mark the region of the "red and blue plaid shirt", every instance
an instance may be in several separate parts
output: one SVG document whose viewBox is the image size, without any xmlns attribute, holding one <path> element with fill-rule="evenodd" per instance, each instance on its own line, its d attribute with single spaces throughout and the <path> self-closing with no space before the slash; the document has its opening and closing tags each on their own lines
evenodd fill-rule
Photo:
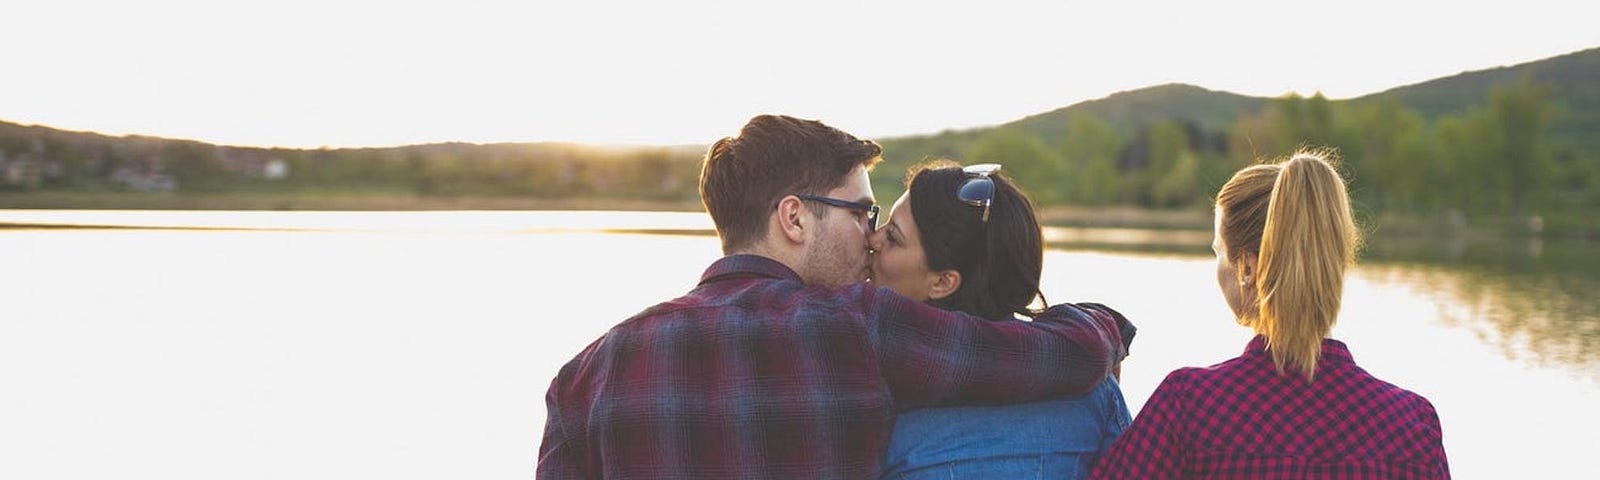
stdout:
<svg viewBox="0 0 1600 480">
<path fill-rule="evenodd" d="M 1208 368 L 1183 368 L 1168 374 L 1133 422 L 1095 468 L 1091 479 L 1444 479 L 1450 478 L 1439 420 L 1433 406 L 1421 396 L 1378 379 L 1357 366 L 1344 343 L 1325 338 L 1312 383 L 1299 374 L 1278 374 L 1262 337 L 1253 339 L 1242 356 Z"/>
<path fill-rule="evenodd" d="M 717 260 L 703 275 L 700 285 L 683 297 L 653 306 L 616 326 L 563 367 L 547 391 L 547 422 L 536 475 L 542 479 L 591 478 L 877 478 L 896 412 L 923 406 L 1017 402 L 1088 391 L 1108 375 L 1111 364 L 1126 353 L 1119 334 L 1120 314 L 1097 304 L 1055 306 L 1032 321 L 992 321 L 936 308 L 863 283 L 832 290 L 804 284 L 794 272 L 778 262 L 760 256 L 736 255 Z"/>
</svg>

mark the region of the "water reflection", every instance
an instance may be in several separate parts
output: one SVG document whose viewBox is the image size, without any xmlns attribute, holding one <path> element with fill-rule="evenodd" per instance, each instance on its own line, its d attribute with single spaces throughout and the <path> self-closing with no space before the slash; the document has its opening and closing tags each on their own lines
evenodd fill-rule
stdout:
<svg viewBox="0 0 1600 480">
<path fill-rule="evenodd" d="M 1588 241 L 1565 239 L 1548 240 L 1536 237 L 1472 235 L 1393 235 L 1368 238 L 1357 273 L 1390 288 L 1404 288 L 1436 305 L 1441 324 L 1474 332 L 1481 341 L 1495 346 L 1507 360 L 1529 362 L 1542 367 L 1563 367 L 1600 381 L 1600 302 L 1594 301 L 1600 289 L 1600 248 Z M 1069 251 L 1082 250 L 1209 255 L 1210 232 L 1124 229 L 1094 229 L 1049 227 L 1044 235 L 1052 248 Z"/>
<path fill-rule="evenodd" d="M 1564 367 L 1600 381 L 1600 305 L 1594 301 L 1595 292 L 1600 290 L 1600 282 L 1585 276 L 1452 268 L 1417 264 L 1381 263 L 1367 265 L 1362 270 L 1376 281 L 1411 290 L 1417 295 L 1430 299 L 1438 309 L 1437 318 L 1443 324 L 1472 331 L 1481 341 L 1493 345 L 1509 360 L 1545 367 Z"/>
<path fill-rule="evenodd" d="M 1413 288 L 1418 294 L 1434 300 L 1441 323 L 1475 332 L 1481 340 L 1496 346 L 1509 360 L 1530 362 L 1540 366 L 1563 366 L 1600 380 L 1600 304 L 1595 301 L 1595 292 L 1600 291 L 1600 248 L 1586 240 L 1550 240 L 1533 237 L 1494 237 L 1459 235 L 1423 235 L 1410 237 L 1382 238 L 1370 243 L 1364 254 L 1365 271 Z"/>
<path fill-rule="evenodd" d="M 468 477 L 525 479 L 531 470 L 543 421 L 543 389 L 558 367 L 602 332 L 640 309 L 691 288 L 703 268 L 721 254 L 703 215 L 618 212 L 0 212 L 0 223 L 56 223 L 52 229 L 0 229 L 0 386 L 0 451 L 17 452 L 0 465 L 0 478 L 40 477 L 7 473 L 19 469 L 90 479 L 120 473 L 168 478 Z M 1486 239 L 1374 241 L 1345 291 L 1347 317 L 1335 334 L 1349 340 L 1360 362 L 1380 376 L 1428 395 L 1440 409 L 1457 478 L 1571 477 L 1600 443 L 1600 420 L 1591 407 L 1600 389 L 1600 305 L 1593 301 L 1600 275 L 1594 245 L 1556 241 L 1498 245 Z M 1050 229 L 1044 287 L 1051 301 L 1097 300 L 1116 306 L 1141 323 L 1140 339 L 1124 372 L 1124 391 L 1135 410 L 1171 368 L 1212 363 L 1238 354 L 1249 332 L 1233 326 L 1215 285 L 1209 232 L 1114 229 Z M 1555 415 L 1498 415 L 1527 407 L 1530 398 Z M 84 229 L 85 223 L 162 229 Z M 265 465 L 241 475 L 237 465 Z M 167 230 L 188 225 L 220 230 Z"/>
<path fill-rule="evenodd" d="M 1497 271 L 1537 274 L 1567 273 L 1600 278 L 1600 245 L 1583 239 L 1548 239 L 1526 236 L 1470 235 L 1395 235 L 1375 237 L 1362 252 L 1364 259 L 1467 267 Z"/>
<path fill-rule="evenodd" d="M 1509 360 L 1532 360 L 1543 366 L 1566 365 L 1600 378 L 1600 315 L 1600 303 L 1592 299 L 1600 287 L 1600 248 L 1586 241 L 1456 234 L 1422 235 L 1383 235 L 1371 237 L 1362 253 L 1361 272 L 1397 288 L 1407 288 L 1437 304 L 1441 323 L 1474 331 L 1482 341 L 1496 345 Z M 437 212 L 102 211 L 0 210 L 0 226 L 65 228 L 102 227 L 180 229 L 225 229 L 293 231 L 507 233 L 515 234 L 581 232 L 713 236 L 709 218 L 702 213 L 579 211 L 549 212 L 493 211 Z M 1210 231 L 1120 228 L 1046 227 L 1042 233 L 1050 248 L 1067 251 L 1167 253 L 1185 256 L 1209 256 Z"/>
</svg>

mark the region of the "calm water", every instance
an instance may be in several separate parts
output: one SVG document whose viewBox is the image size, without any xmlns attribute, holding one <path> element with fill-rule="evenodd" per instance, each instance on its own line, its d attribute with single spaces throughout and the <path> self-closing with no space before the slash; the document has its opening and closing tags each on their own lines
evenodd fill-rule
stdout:
<svg viewBox="0 0 1600 480">
<path fill-rule="evenodd" d="M 600 333 L 641 308 L 685 291 L 719 253 L 713 236 L 642 234 L 704 230 L 704 215 L 615 212 L 278 213 L 274 212 L 60 212 L 0 210 L 0 224 L 112 224 L 136 229 L 0 228 L 0 478 L 325 479 L 518 479 L 531 477 L 544 416 L 542 395 L 556 369 Z M 1430 397 L 1443 418 L 1447 448 L 1456 478 L 1593 478 L 1592 456 L 1600 447 L 1600 268 L 1595 245 L 1524 241 L 1484 244 L 1445 241 L 1375 246 L 1351 279 L 1336 336 L 1349 342 L 1358 362 L 1377 375 Z M 1124 371 L 1124 391 L 1136 411 L 1168 370 L 1214 363 L 1238 354 L 1250 334 L 1234 325 L 1214 285 L 1214 261 L 1203 253 L 1210 236 L 1166 232 L 1063 230 L 1049 233 L 1059 246 L 1046 255 L 1045 292 L 1052 301 L 1096 300 L 1118 307 L 1142 327 Z M 1139 243 L 1146 253 L 1086 251 L 1074 244 Z"/>
</svg>

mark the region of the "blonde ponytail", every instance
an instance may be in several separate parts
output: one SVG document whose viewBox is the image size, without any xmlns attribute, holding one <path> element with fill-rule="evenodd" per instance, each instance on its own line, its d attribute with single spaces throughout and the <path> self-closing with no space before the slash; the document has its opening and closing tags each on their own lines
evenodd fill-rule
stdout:
<svg viewBox="0 0 1600 480">
<path fill-rule="evenodd" d="M 1360 235 L 1354 223 L 1346 187 L 1342 178 L 1325 157 L 1332 157 L 1328 151 L 1301 151 L 1282 163 L 1273 185 L 1261 233 L 1256 267 L 1258 315 L 1250 324 L 1267 339 L 1267 347 L 1279 372 L 1294 371 L 1312 380 L 1321 349 L 1322 340 L 1330 333 L 1339 313 L 1345 269 L 1353 263 L 1360 244 Z"/>
</svg>

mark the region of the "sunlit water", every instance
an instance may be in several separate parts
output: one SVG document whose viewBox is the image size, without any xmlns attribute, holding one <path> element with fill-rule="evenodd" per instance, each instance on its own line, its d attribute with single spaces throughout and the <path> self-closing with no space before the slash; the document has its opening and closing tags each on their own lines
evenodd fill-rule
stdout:
<svg viewBox="0 0 1600 480">
<path fill-rule="evenodd" d="M 0 223 L 40 225 L 126 225 L 133 229 L 15 228 L 0 231 L 0 478 L 325 479 L 517 479 L 531 477 L 544 417 L 543 392 L 558 367 L 610 326 L 646 306 L 687 291 L 720 252 L 711 236 L 642 234 L 635 231 L 697 231 L 709 227 L 703 215 L 617 212 L 282 213 L 278 212 L 0 212 Z M 1429 397 L 1443 418 L 1448 452 L 1456 478 L 1592 478 L 1591 456 L 1600 450 L 1600 331 L 1593 276 L 1563 272 L 1506 272 L 1455 264 L 1368 261 L 1349 282 L 1337 337 L 1348 341 L 1359 364 L 1377 375 Z M 1122 376 L 1130 405 L 1136 412 L 1163 376 L 1176 366 L 1212 364 L 1238 354 L 1250 334 L 1233 324 L 1214 284 L 1214 262 L 1208 256 L 1056 250 L 1046 255 L 1045 292 L 1052 301 L 1099 301 L 1119 308 L 1142 327 Z M 1131 241 L 1154 234 L 1118 231 L 1111 235 Z M 1054 232 L 1070 241 L 1094 232 Z"/>
</svg>

